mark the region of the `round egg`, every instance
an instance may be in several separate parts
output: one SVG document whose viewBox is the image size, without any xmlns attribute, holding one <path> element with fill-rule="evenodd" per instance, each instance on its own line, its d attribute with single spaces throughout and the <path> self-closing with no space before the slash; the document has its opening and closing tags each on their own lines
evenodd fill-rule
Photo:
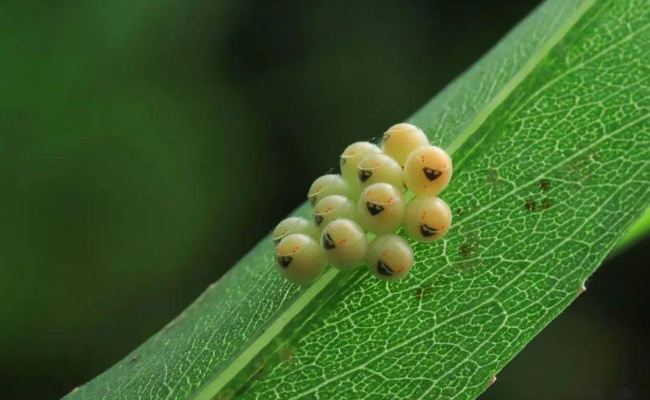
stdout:
<svg viewBox="0 0 650 400">
<path fill-rule="evenodd" d="M 356 219 L 356 206 L 349 198 L 338 195 L 331 195 L 320 200 L 315 206 L 313 210 L 313 217 L 316 227 L 322 229 L 329 223 L 334 220 L 339 218 Z"/>
<path fill-rule="evenodd" d="M 356 268 L 363 262 L 367 248 L 367 240 L 364 230 L 355 222 L 348 219 L 337 219 L 328 224 L 324 229 L 321 236 L 321 246 L 324 251 L 327 261 L 335 267 L 342 270 L 348 270 Z"/>
<path fill-rule="evenodd" d="M 372 184 L 381 182 L 388 183 L 401 190 L 404 186 L 403 177 L 403 172 L 401 166 L 394 159 L 383 153 L 376 153 L 366 156 L 359 164 L 358 169 L 358 181 L 361 187 L 366 187 Z"/>
<path fill-rule="evenodd" d="M 309 236 L 316 240 L 320 239 L 320 230 L 315 225 L 315 224 L 302 217 L 288 217 L 280 222 L 273 231 L 272 236 L 273 243 L 277 245 L 285 236 L 294 233 L 301 233 Z"/>
<path fill-rule="evenodd" d="M 392 234 L 385 234 L 377 237 L 369 244 L 366 257 L 366 261 L 373 275 L 383 280 L 398 280 L 404 278 L 411 270 L 414 263 L 414 255 L 413 250 L 407 241 L 402 237 Z"/>
<path fill-rule="evenodd" d="M 423 146 L 429 145 L 428 139 L 422 130 L 411 124 L 407 123 L 400 123 L 390 127 L 384 134 L 382 141 L 382 148 L 383 152 L 392 157 L 402 166 L 404 166 L 407 158 L 416 148 Z"/>
<path fill-rule="evenodd" d="M 353 191 L 348 183 L 343 179 L 341 175 L 335 174 L 327 174 L 318 178 L 312 183 L 307 196 L 312 205 L 316 204 L 325 197 L 332 195 L 341 195 L 349 198 L 353 198 Z"/>
<path fill-rule="evenodd" d="M 452 177 L 452 160 L 446 152 L 438 147 L 434 146 L 426 146 L 415 149 L 408 158 L 404 167 L 404 181 L 408 189 L 417 195 L 426 196 L 435 196 L 445 189 Z"/>
<path fill-rule="evenodd" d="M 360 197 L 357 206 L 357 213 L 360 224 L 367 230 L 377 234 L 392 233 L 396 231 L 402 223 L 405 207 L 400 190 L 387 183 L 376 183 L 365 188 Z"/>
<path fill-rule="evenodd" d="M 403 223 L 404 229 L 409 236 L 414 239 L 421 242 L 431 242 L 440 239 L 447 233 L 451 226 L 452 220 L 452 215 L 449 205 L 443 200 L 436 197 L 427 197 L 417 196 L 407 204 Z"/>
<path fill-rule="evenodd" d="M 369 142 L 355 142 L 347 147 L 341 155 L 340 158 L 340 167 L 343 178 L 351 185 L 356 186 L 358 185 L 357 178 L 357 168 L 360 162 L 369 154 L 380 153 L 381 151 L 379 147 Z"/>
<path fill-rule="evenodd" d="M 303 285 L 309 284 L 316 280 L 324 271 L 326 263 L 325 255 L 318 242 L 309 236 L 304 234 L 289 234 L 282 239 L 275 248 L 275 262 L 278 269 L 286 278 L 292 282 Z"/>
</svg>

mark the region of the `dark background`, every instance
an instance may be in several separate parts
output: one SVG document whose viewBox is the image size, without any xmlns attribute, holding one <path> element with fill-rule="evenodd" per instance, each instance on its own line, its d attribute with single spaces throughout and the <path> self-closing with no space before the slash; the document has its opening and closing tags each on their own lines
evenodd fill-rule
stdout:
<svg viewBox="0 0 650 400">
<path fill-rule="evenodd" d="M 539 2 L 531 0 L 383 1 L 232 1 L 113 0 L 56 1 L 0 0 L 0 399 L 56 399 L 110 366 L 173 318 L 303 200 L 310 181 L 335 165 L 337 156 L 348 143 L 379 135 L 386 127 L 407 117 L 477 59 Z M 647 381 L 650 350 L 647 332 L 649 239 L 606 264 L 589 284 L 589 290 L 504 370 L 484 399 L 638 399 L 650 397 Z"/>
</svg>

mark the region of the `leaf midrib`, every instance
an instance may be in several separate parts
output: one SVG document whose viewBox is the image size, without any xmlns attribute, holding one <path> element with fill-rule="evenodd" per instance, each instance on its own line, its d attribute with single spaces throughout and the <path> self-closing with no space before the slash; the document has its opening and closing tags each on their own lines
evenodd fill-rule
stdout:
<svg viewBox="0 0 650 400">
<path fill-rule="evenodd" d="M 296 301 L 275 318 L 260 336 L 239 353 L 228 366 L 212 380 L 201 388 L 193 399 L 198 400 L 211 400 L 234 378 L 278 335 L 289 322 L 311 303 L 314 298 L 327 287 L 338 275 L 340 271 L 331 267 L 321 278 L 299 295 Z M 449 154 L 453 155 L 484 123 L 488 118 L 510 95 L 548 54 L 567 34 L 584 15 L 596 2 L 596 0 L 585 0 L 573 14 L 530 58 L 522 67 L 503 87 L 476 115 L 471 121 L 446 149 Z M 464 159 L 472 153 L 474 148 L 465 155 Z"/>
</svg>

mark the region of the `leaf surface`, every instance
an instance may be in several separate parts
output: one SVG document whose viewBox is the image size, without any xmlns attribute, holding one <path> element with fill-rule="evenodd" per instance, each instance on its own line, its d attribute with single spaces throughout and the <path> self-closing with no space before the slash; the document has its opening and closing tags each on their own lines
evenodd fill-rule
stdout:
<svg viewBox="0 0 650 400">
<path fill-rule="evenodd" d="M 650 208 L 648 208 L 639 220 L 628 230 L 620 241 L 616 245 L 610 256 L 616 255 L 617 254 L 632 244 L 638 241 L 642 238 L 647 235 L 650 230 Z"/>
<path fill-rule="evenodd" d="M 473 67 L 415 114 L 411 121 L 424 129 L 431 141 L 454 155 L 454 179 L 442 196 L 454 210 L 454 227 L 444 240 L 431 244 L 413 243 L 417 262 L 409 278 L 390 284 L 373 279 L 365 269 L 345 274 L 331 269 L 311 287 L 303 289 L 284 281 L 273 267 L 271 242 L 266 238 L 174 321 L 115 366 L 69 395 L 68 399 L 269 399 L 474 398 L 488 387 L 491 378 L 580 293 L 581 286 L 650 203 L 650 3 L 646 0 L 551 0 L 534 12 Z M 295 213 L 304 215 L 310 210 L 306 204 Z"/>
</svg>

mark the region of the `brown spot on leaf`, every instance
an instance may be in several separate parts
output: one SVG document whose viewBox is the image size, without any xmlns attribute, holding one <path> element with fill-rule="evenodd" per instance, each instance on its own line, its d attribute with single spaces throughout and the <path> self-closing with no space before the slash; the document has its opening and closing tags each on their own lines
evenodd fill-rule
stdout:
<svg viewBox="0 0 650 400">
<path fill-rule="evenodd" d="M 542 208 L 545 210 L 547 210 L 551 208 L 552 204 L 550 200 L 551 199 L 543 199 L 542 204 Z"/>
<path fill-rule="evenodd" d="M 478 237 L 475 232 L 467 236 L 462 244 L 458 247 L 458 251 L 461 257 L 466 260 L 472 256 L 472 254 L 476 252 L 479 248 L 479 244 Z"/>
<path fill-rule="evenodd" d="M 456 214 L 458 215 L 462 215 L 463 213 L 463 209 L 459 207 L 459 208 L 456 209 Z"/>
<path fill-rule="evenodd" d="M 493 184 L 498 184 L 499 182 L 499 174 L 497 169 L 495 168 L 490 168 L 488 171 L 488 181 Z"/>
<path fill-rule="evenodd" d="M 541 190 L 545 191 L 551 188 L 551 182 L 547 179 L 541 179 L 539 183 L 539 186 Z"/>
<path fill-rule="evenodd" d="M 294 350 L 290 347 L 283 347 L 279 352 L 279 357 L 281 362 L 289 361 L 293 359 L 294 357 Z"/>
<path fill-rule="evenodd" d="M 268 366 L 266 363 L 262 363 L 252 376 L 251 379 L 252 380 L 258 380 L 262 378 L 266 373 L 268 370 Z"/>
<path fill-rule="evenodd" d="M 248 378 L 245 383 L 234 392 L 234 397 L 238 397 L 242 395 L 249 389 L 251 385 L 254 381 L 259 380 L 268 372 L 268 365 L 262 361 L 252 375 Z"/>
<path fill-rule="evenodd" d="M 127 364 L 133 364 L 139 361 L 140 357 L 140 355 L 136 354 L 128 360 Z"/>
<path fill-rule="evenodd" d="M 534 200 L 531 200 L 529 199 L 525 201 L 524 206 L 528 211 L 533 212 L 536 210 L 536 204 Z"/>
<path fill-rule="evenodd" d="M 472 252 L 471 246 L 465 242 L 458 247 L 458 251 L 462 258 L 465 259 L 469 258 Z"/>
<path fill-rule="evenodd" d="M 244 394 L 248 389 L 250 385 L 248 384 L 250 383 L 246 383 L 239 388 L 237 390 L 234 394 L 234 397 L 238 397 Z"/>
<path fill-rule="evenodd" d="M 467 234 L 464 238 L 464 242 L 458 246 L 457 251 L 461 258 L 461 260 L 453 262 L 453 271 L 471 274 L 473 273 L 482 265 L 483 261 L 480 255 L 481 251 L 480 244 L 479 232 L 473 231 Z"/>
<path fill-rule="evenodd" d="M 424 296 L 426 296 L 431 292 L 432 288 L 430 285 L 424 285 L 426 286 L 421 286 L 415 289 L 416 297 L 417 298 L 418 298 L 420 302 L 423 300 Z"/>
</svg>

